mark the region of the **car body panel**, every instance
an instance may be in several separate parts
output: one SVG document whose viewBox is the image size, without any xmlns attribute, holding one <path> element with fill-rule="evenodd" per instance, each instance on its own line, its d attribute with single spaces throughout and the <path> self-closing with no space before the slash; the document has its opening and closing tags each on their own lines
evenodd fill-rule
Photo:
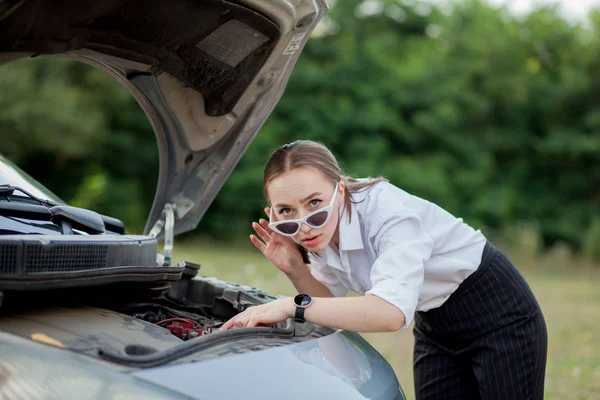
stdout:
<svg viewBox="0 0 600 400">
<path fill-rule="evenodd" d="M 376 351 L 358 334 L 349 332 L 339 331 L 331 335 L 317 339 L 275 348 L 227 356 L 203 362 L 179 364 L 136 371 L 132 375 L 158 385 L 175 390 L 190 397 L 204 400 L 247 399 L 277 400 L 283 398 L 290 400 L 323 399 L 404 399 L 394 372 L 382 356 Z"/>
<path fill-rule="evenodd" d="M 171 203 L 175 211 L 175 235 L 195 228 L 227 178 L 234 168 L 283 93 L 293 67 L 302 48 L 327 8 L 326 2 L 319 0 L 315 1 L 293 0 L 284 2 L 272 0 L 246 0 L 242 3 L 251 8 L 260 10 L 278 25 L 281 35 L 272 53 L 231 112 L 215 118 L 197 111 L 204 110 L 201 96 L 184 88 L 180 82 L 165 74 L 146 82 L 148 76 L 141 76 L 137 84 L 140 91 L 152 99 L 161 98 L 162 102 L 152 101 L 163 106 L 154 121 L 166 122 L 169 117 L 176 116 L 170 129 L 154 126 L 158 141 L 161 168 L 154 202 L 144 232 L 148 233 L 159 218 L 166 204 Z M 175 109 L 183 100 L 189 104 L 198 103 L 193 115 L 180 112 L 169 114 L 165 111 Z"/>
</svg>

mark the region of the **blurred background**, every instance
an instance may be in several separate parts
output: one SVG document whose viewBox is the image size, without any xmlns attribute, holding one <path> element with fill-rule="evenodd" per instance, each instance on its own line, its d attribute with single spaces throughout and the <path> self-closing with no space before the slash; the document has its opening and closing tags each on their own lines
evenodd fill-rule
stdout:
<svg viewBox="0 0 600 400">
<path fill-rule="evenodd" d="M 482 231 L 508 253 L 530 283 L 547 317 L 550 339 L 546 392 L 549 399 L 600 399 L 600 293 L 595 286 L 600 277 L 600 41 L 600 0 L 531 1 L 527 0 L 429 0 L 330 0 L 330 9 L 303 51 L 282 99 L 195 231 L 175 239 L 175 260 L 187 259 L 202 264 L 201 274 L 253 285 L 277 294 L 294 294 L 293 286 L 249 244 L 250 223 L 263 215 L 262 171 L 270 153 L 280 145 L 301 138 L 321 141 L 331 148 L 349 175 L 360 177 L 382 175 L 405 190 L 436 203 Z M 158 152 L 150 123 L 128 92 L 104 73 L 73 61 L 36 58 L 0 66 L 0 152 L 74 206 L 88 208 L 125 220 L 130 233 L 141 233 L 153 199 L 158 172 Z M 412 331 L 364 335 L 391 362 L 409 398 L 414 398 L 412 384 Z"/>
</svg>

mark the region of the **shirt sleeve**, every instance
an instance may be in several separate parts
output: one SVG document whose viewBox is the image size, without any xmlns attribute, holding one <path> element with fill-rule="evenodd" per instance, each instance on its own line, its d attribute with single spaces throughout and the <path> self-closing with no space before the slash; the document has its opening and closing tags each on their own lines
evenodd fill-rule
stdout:
<svg viewBox="0 0 600 400">
<path fill-rule="evenodd" d="M 327 287 L 334 297 L 342 297 L 347 295 L 348 290 L 342 283 L 336 275 L 332 272 L 327 264 L 323 262 L 310 257 L 310 265 L 311 273 L 313 276 Z"/>
<path fill-rule="evenodd" d="M 365 293 L 375 295 L 400 308 L 405 317 L 404 328 L 408 327 L 414 316 L 424 278 L 424 263 L 431 257 L 433 246 L 433 240 L 422 229 L 420 220 L 414 211 L 398 211 L 388 216 L 380 223 L 375 225 L 379 227 L 372 238 L 374 248 L 378 256 L 371 269 L 370 276 L 373 288 Z"/>
</svg>

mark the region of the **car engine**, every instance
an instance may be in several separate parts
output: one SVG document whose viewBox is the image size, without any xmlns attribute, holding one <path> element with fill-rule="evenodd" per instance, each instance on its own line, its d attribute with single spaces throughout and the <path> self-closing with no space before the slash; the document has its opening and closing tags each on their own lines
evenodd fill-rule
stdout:
<svg viewBox="0 0 600 400">
<path fill-rule="evenodd" d="M 175 336 L 183 340 L 193 339 L 216 332 L 223 322 L 216 319 L 206 317 L 195 313 L 180 311 L 167 307 L 156 304 L 142 304 L 129 307 L 128 314 L 137 319 L 151 323 L 167 329 Z"/>
</svg>

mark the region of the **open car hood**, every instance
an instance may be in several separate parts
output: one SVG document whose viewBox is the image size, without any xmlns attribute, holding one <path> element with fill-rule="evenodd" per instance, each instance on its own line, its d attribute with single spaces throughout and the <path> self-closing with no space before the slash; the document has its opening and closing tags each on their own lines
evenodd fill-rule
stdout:
<svg viewBox="0 0 600 400">
<path fill-rule="evenodd" d="M 0 63 L 31 56 L 61 56 L 81 61 L 106 71 L 131 92 L 151 121 L 159 147 L 160 169 L 154 202 L 145 227 L 145 232 L 160 236 L 165 221 L 174 221 L 174 234 L 194 229 L 281 96 L 300 51 L 327 7 L 323 0 L 175 0 L 167 2 L 156 0 L 85 0 L 60 2 L 55 0 L 0 0 Z"/>
</svg>

